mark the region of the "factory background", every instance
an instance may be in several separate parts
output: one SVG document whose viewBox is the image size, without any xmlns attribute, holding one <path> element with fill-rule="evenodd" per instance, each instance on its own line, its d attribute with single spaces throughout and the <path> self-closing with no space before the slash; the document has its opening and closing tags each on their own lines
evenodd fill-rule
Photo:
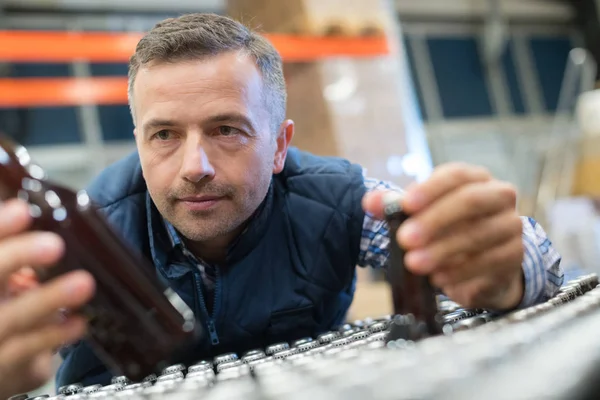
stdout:
<svg viewBox="0 0 600 400">
<path fill-rule="evenodd" d="M 289 93 L 288 116 L 296 121 L 298 130 L 293 144 L 318 154 L 342 156 L 363 165 L 371 175 L 403 185 L 425 179 L 437 165 L 451 161 L 463 161 L 487 167 L 496 177 L 513 183 L 519 190 L 519 212 L 541 220 L 564 258 L 565 269 L 593 269 L 600 252 L 600 226 L 596 200 L 600 193 L 600 95 L 597 91 L 600 23 L 599 2 L 592 0 L 567 1 L 549 0 L 175 0 L 168 2 L 152 0 L 0 0 L 0 131 L 27 146 L 34 159 L 47 170 L 50 177 L 74 189 L 83 188 L 105 166 L 134 150 L 133 127 L 123 87 L 127 74 L 127 43 L 162 19 L 188 12 L 212 12 L 229 15 L 257 25 L 282 50 Z M 364 272 L 353 315 L 384 312 L 388 306 L 380 284 L 381 276 Z"/>
</svg>

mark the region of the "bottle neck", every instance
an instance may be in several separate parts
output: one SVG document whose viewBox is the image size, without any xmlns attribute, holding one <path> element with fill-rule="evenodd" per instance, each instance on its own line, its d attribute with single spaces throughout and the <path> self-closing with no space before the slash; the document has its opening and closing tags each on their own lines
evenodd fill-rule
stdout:
<svg viewBox="0 0 600 400">
<path fill-rule="evenodd" d="M 15 152 L 12 146 L 8 145 L 5 141 L 0 140 L 0 200 L 5 201 L 12 198 L 15 198 L 28 180 L 33 181 L 34 179 L 25 167 Z"/>
</svg>

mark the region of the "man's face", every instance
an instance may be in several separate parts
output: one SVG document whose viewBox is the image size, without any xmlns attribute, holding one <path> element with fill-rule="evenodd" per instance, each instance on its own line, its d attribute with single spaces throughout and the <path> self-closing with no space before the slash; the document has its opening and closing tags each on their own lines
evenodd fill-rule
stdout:
<svg viewBox="0 0 600 400">
<path fill-rule="evenodd" d="M 133 95 L 136 119 L 136 139 L 145 180 L 150 194 L 160 213 L 189 240 L 202 243 L 223 245 L 232 239 L 264 199 L 273 173 L 282 172 L 288 143 L 293 133 L 292 121 L 286 121 L 278 133 L 270 131 L 270 115 L 263 100 L 263 82 L 259 71 L 251 57 L 232 52 L 204 59 L 152 65 L 140 69 L 136 79 Z"/>
</svg>

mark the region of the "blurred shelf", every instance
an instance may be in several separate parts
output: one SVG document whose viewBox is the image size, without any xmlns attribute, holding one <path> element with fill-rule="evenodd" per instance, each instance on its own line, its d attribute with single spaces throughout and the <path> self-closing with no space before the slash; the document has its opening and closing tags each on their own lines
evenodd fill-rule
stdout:
<svg viewBox="0 0 600 400">
<path fill-rule="evenodd" d="M 63 174 L 67 172 L 90 170 L 90 175 L 93 174 L 91 170 L 90 159 L 94 157 L 98 157 L 98 153 L 87 147 L 84 143 L 74 144 L 50 145 L 35 145 L 27 146 L 27 149 L 34 161 L 53 174 Z M 116 161 L 136 150 L 135 140 L 123 141 L 104 141 L 100 151 L 106 165 Z"/>
<path fill-rule="evenodd" d="M 59 11 L 76 12 L 135 12 L 139 13 L 162 12 L 175 13 L 204 11 L 221 12 L 225 7 L 225 0 L 177 0 L 169 2 L 158 0 L 83 0 L 2 0 L 5 8 L 21 10 L 47 10 L 55 12 Z"/>
<path fill-rule="evenodd" d="M 126 77 L 98 77 L 96 78 L 36 78 L 0 79 L 0 107 L 32 107 L 55 106 L 98 105 L 127 104 L 127 88 L 128 83 Z"/>
<path fill-rule="evenodd" d="M 471 18 L 486 18 L 489 14 L 489 2 L 482 0 L 404 0 L 394 0 L 395 9 L 403 20 L 409 19 L 418 20 L 431 19 L 446 20 L 465 20 Z M 512 21 L 519 20 L 542 22 L 572 22 L 575 17 L 575 11 L 571 4 L 572 0 L 500 0 L 499 4 L 503 17 Z"/>
<path fill-rule="evenodd" d="M 137 33 L 74 32 L 42 31 L 6 31 L 0 31 L 0 61 L 9 62 L 42 62 L 65 63 L 76 61 L 84 61 L 101 63 L 128 62 L 143 34 Z M 271 34 L 264 35 L 277 48 L 285 62 L 301 62 L 312 61 L 329 57 L 373 57 L 386 55 L 390 52 L 386 36 L 364 37 L 317 37 Z"/>
</svg>

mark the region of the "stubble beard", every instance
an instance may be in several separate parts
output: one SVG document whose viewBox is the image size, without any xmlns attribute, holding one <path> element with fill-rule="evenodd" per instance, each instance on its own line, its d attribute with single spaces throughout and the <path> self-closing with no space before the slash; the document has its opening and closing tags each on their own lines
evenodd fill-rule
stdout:
<svg viewBox="0 0 600 400">
<path fill-rule="evenodd" d="M 250 219 L 265 199 L 271 180 L 271 174 L 268 180 L 263 178 L 261 184 L 253 187 L 250 191 L 245 193 L 241 197 L 239 192 L 228 190 L 225 198 L 219 201 L 215 208 L 204 211 L 187 210 L 175 197 L 167 196 L 154 203 L 162 216 L 182 234 L 186 240 L 201 243 L 210 242 L 218 238 L 226 236 L 239 229 Z"/>
</svg>

